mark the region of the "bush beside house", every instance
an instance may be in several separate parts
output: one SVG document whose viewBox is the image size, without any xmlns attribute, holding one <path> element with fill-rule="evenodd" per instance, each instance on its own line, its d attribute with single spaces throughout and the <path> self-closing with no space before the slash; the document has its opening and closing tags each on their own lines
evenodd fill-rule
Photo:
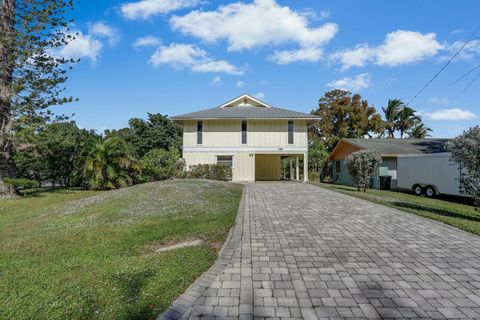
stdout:
<svg viewBox="0 0 480 320">
<path fill-rule="evenodd" d="M 370 182 L 372 174 L 374 174 L 378 168 L 379 164 L 383 161 L 381 157 L 376 151 L 367 149 L 358 151 L 351 154 L 346 158 L 346 164 L 349 174 L 353 177 L 357 190 L 365 192 L 369 187 Z"/>
</svg>

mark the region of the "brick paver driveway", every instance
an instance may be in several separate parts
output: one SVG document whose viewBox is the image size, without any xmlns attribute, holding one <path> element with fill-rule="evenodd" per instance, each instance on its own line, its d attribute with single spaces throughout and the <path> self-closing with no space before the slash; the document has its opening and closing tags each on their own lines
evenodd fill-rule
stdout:
<svg viewBox="0 0 480 320">
<path fill-rule="evenodd" d="M 480 238 L 437 222 L 306 184 L 279 182 L 251 184 L 247 186 L 233 237 L 217 264 L 171 308 L 161 317 L 168 318 L 265 318 L 302 318 L 306 319 L 329 318 L 480 318 Z"/>
</svg>

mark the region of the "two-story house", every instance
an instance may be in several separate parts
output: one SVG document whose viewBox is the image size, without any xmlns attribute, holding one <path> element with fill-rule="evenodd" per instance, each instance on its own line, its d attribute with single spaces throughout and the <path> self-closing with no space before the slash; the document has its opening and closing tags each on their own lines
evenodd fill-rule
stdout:
<svg viewBox="0 0 480 320">
<path fill-rule="evenodd" d="M 171 119 L 182 124 L 184 129 L 183 138 L 183 156 L 188 168 L 193 165 L 202 164 L 225 164 L 232 167 L 233 181 L 281 180 L 281 159 L 289 157 L 290 177 L 296 180 L 300 180 L 300 161 L 303 161 L 304 182 L 308 181 L 308 140 L 307 129 L 308 123 L 319 118 L 313 115 L 274 107 L 248 94 L 244 94 L 217 107 L 176 116 Z"/>
</svg>

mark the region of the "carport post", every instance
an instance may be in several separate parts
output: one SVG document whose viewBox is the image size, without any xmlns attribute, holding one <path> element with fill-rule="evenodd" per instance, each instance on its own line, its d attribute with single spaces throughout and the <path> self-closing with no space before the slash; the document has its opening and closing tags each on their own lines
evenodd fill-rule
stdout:
<svg viewBox="0 0 480 320">
<path fill-rule="evenodd" d="M 293 165 L 292 158 L 289 159 L 290 161 L 289 160 L 290 164 L 290 180 L 294 180 L 294 174 Z"/>
<path fill-rule="evenodd" d="M 299 173 L 299 158 L 300 157 L 296 156 L 296 180 L 298 181 L 300 180 Z"/>
<path fill-rule="evenodd" d="M 306 152 L 304 155 L 304 182 L 307 183 L 309 181 L 308 176 L 308 155 Z"/>
</svg>

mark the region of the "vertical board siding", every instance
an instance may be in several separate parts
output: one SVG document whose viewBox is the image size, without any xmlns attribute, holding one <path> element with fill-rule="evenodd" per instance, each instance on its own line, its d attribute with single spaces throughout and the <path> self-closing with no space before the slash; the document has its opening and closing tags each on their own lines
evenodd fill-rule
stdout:
<svg viewBox="0 0 480 320">
<path fill-rule="evenodd" d="M 306 120 L 294 120 L 294 144 L 288 144 L 288 120 L 248 120 L 247 128 L 247 144 L 241 145 L 241 120 L 220 120 L 203 120 L 203 142 L 201 146 L 208 147 L 238 147 L 242 146 L 261 147 L 278 147 L 278 148 L 291 146 L 302 147 L 307 147 L 307 124 Z M 197 147 L 196 138 L 196 121 L 184 121 L 184 147 Z"/>
<path fill-rule="evenodd" d="M 197 152 L 187 152 L 189 153 L 184 153 L 183 157 L 186 162 L 187 171 L 191 166 L 201 164 L 216 164 L 217 160 L 216 156 L 223 155 L 232 155 L 233 157 L 232 180 L 237 181 L 254 181 L 255 177 L 255 157 L 251 154 L 247 152 L 236 153 L 208 152 L 203 153 Z"/>
</svg>

